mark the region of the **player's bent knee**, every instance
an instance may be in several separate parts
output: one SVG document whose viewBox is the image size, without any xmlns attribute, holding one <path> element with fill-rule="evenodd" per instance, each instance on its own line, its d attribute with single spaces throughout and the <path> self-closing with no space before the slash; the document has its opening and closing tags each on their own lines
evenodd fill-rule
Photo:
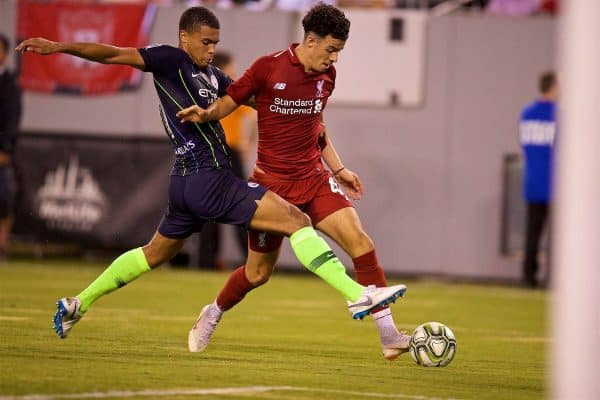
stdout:
<svg viewBox="0 0 600 400">
<path fill-rule="evenodd" d="M 270 275 L 264 275 L 259 277 L 255 280 L 249 282 L 255 287 L 261 286 L 265 284 L 269 281 L 270 277 Z"/>
<path fill-rule="evenodd" d="M 173 239 L 169 239 L 160 235 L 156 234 L 150 241 L 149 243 L 142 247 L 143 253 L 150 268 L 153 269 L 168 261 L 176 255 L 184 244 L 184 240 Z"/>
<path fill-rule="evenodd" d="M 143 247 L 142 248 L 143 252 L 147 262 L 150 268 L 153 269 L 159 266 L 165 262 L 169 260 L 164 258 L 166 257 L 161 257 L 161 254 L 154 249 L 150 243 Z"/>
<path fill-rule="evenodd" d="M 373 240 L 367 235 L 365 234 L 360 236 L 360 247 L 364 248 L 370 251 L 374 249 L 374 244 Z"/>
<path fill-rule="evenodd" d="M 310 218 L 307 214 L 303 213 L 300 209 L 292 205 L 290 205 L 290 213 L 292 217 L 295 227 L 294 231 L 312 225 L 311 219 Z"/>
<path fill-rule="evenodd" d="M 269 281 L 270 277 L 272 274 L 272 272 L 267 270 L 257 270 L 259 271 L 254 271 L 249 273 L 247 277 L 248 280 L 252 286 L 257 287 L 263 285 Z"/>
<path fill-rule="evenodd" d="M 361 234 L 351 239 L 350 247 L 350 252 L 353 257 L 359 256 L 370 252 L 375 249 L 374 243 L 370 237 L 366 233 L 362 232 Z"/>
</svg>

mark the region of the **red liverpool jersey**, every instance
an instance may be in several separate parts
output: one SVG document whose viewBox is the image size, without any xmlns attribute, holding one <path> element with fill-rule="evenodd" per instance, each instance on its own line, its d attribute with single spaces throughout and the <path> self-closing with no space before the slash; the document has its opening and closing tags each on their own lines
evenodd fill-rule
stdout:
<svg viewBox="0 0 600 400">
<path fill-rule="evenodd" d="M 254 95 L 257 103 L 259 136 L 257 166 L 271 176 L 286 179 L 303 179 L 322 171 L 321 154 L 317 139 L 321 130 L 320 122 L 322 113 L 335 85 L 335 70 L 332 65 L 323 73 L 308 74 L 304 71 L 304 67 L 296 57 L 295 50 L 298 44 L 292 44 L 289 48 L 280 52 L 259 58 L 244 74 L 241 78 L 228 87 L 227 92 L 237 104 L 243 104 Z"/>
</svg>

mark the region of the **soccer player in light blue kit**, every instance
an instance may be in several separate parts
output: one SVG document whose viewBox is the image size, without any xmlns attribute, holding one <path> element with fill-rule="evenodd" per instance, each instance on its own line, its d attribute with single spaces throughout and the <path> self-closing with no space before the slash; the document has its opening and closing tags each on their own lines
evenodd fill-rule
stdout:
<svg viewBox="0 0 600 400">
<path fill-rule="evenodd" d="M 537 259 L 540 239 L 547 219 L 552 192 L 553 152 L 557 129 L 556 116 L 556 101 L 558 94 L 558 87 L 556 77 L 553 72 L 546 72 L 540 78 L 539 82 L 540 98 L 526 106 L 522 112 L 520 122 L 520 138 L 524 156 L 524 196 L 527 203 L 527 216 L 525 248 L 525 256 L 523 266 L 523 277 L 525 285 L 529 287 L 536 287 L 538 283 L 538 263 Z"/>
<path fill-rule="evenodd" d="M 75 297 L 66 297 L 59 300 L 53 326 L 61 338 L 66 337 L 72 327 L 98 298 L 119 288 L 170 259 L 180 250 L 188 236 L 200 230 L 209 221 L 239 225 L 288 236 L 293 250 L 301 263 L 340 292 L 348 302 L 348 307 L 354 318 L 365 316 L 379 306 L 393 302 L 405 292 L 405 285 L 371 289 L 358 284 L 347 275 L 344 267 L 324 240 L 314 231 L 308 216 L 273 192 L 255 183 L 249 183 L 236 177 L 231 170 L 230 153 L 219 121 L 200 123 L 180 123 L 175 114 L 186 106 L 197 105 L 205 109 L 218 98 L 225 95 L 231 80 L 220 70 L 211 64 L 219 38 L 219 21 L 213 13 L 204 7 L 192 7 L 182 14 L 179 24 L 179 48 L 163 45 L 144 48 L 123 48 L 97 43 L 60 43 L 41 38 L 26 39 L 15 50 L 41 54 L 66 53 L 89 60 L 107 64 L 123 64 L 152 73 L 160 102 L 159 109 L 167 133 L 172 143 L 176 158 L 171 174 L 168 207 L 154 236 L 148 244 L 122 254 L 93 282 Z"/>
</svg>

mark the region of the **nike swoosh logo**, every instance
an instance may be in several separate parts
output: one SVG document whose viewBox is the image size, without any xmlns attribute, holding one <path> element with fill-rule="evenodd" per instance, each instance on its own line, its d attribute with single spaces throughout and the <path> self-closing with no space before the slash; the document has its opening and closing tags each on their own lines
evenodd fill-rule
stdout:
<svg viewBox="0 0 600 400">
<path fill-rule="evenodd" d="M 197 74 L 192 73 L 192 77 L 195 78 L 201 75 L 201 73 L 197 73 Z"/>
<path fill-rule="evenodd" d="M 359 303 L 355 303 L 351 305 L 351 307 L 355 307 L 368 306 L 372 305 L 373 303 L 371 299 L 372 298 L 368 298 L 368 300 Z"/>
</svg>

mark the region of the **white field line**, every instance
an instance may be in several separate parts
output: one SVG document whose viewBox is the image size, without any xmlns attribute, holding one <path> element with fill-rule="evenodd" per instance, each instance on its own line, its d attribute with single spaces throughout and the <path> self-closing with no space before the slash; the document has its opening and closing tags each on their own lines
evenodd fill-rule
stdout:
<svg viewBox="0 0 600 400">
<path fill-rule="evenodd" d="M 123 391 L 93 392 L 70 394 L 34 394 L 19 396 L 0 396 L 0 400 L 49 400 L 72 399 L 93 399 L 116 398 L 126 398 L 152 396 L 157 397 L 183 396 L 188 395 L 224 395 L 247 394 L 278 391 L 286 391 L 309 392 L 339 394 L 353 395 L 373 398 L 392 399 L 429 400 L 455 400 L 457 399 L 431 397 L 415 395 L 393 394 L 327 389 L 304 387 L 278 386 L 254 386 L 252 387 L 218 388 L 210 389 L 181 389 L 159 390 Z"/>
<path fill-rule="evenodd" d="M 20 321 L 33 319 L 30 317 L 10 316 L 4 316 L 0 315 L 0 321 L 4 320 L 7 321 Z"/>
</svg>

